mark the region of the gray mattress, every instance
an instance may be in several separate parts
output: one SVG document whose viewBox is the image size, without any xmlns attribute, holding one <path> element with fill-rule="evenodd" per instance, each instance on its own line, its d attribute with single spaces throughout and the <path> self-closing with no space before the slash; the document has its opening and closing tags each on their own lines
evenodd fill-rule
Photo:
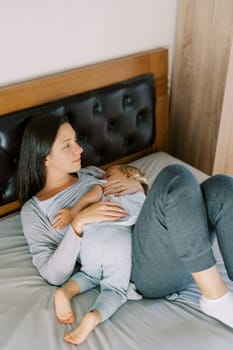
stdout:
<svg viewBox="0 0 233 350">
<path fill-rule="evenodd" d="M 125 350 L 130 349 L 139 350 L 171 350 L 233 349 L 233 330 L 219 322 L 203 314 L 200 310 L 198 302 L 199 298 L 199 291 L 195 283 L 191 283 L 188 289 L 179 294 L 174 294 L 166 298 L 158 299 L 145 299 L 138 301 L 129 301 L 114 314 L 111 318 L 96 328 L 82 345 L 76 346 L 79 350 Z M 48 284 L 40 277 L 32 264 L 29 250 L 22 231 L 19 213 L 0 219 L 0 350 L 11 350 L 15 349 L 30 350 L 62 350 L 76 348 L 63 341 L 63 335 L 74 326 L 62 325 L 57 322 L 54 314 L 53 297 L 55 287 Z M 165 165 L 180 162 L 166 153 L 155 153 L 132 163 L 145 170 L 151 184 L 158 173 Z M 85 312 L 96 297 L 98 290 L 93 289 L 73 299 L 73 305 L 78 323 Z M 220 271 L 229 288 L 233 291 L 233 284 L 228 279 L 215 241 L 214 248 Z M 208 176 L 189 166 L 200 182 Z"/>
</svg>

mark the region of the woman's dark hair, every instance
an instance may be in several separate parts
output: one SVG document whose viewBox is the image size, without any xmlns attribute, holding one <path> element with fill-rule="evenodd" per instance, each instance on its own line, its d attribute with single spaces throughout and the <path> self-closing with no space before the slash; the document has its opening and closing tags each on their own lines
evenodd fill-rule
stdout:
<svg viewBox="0 0 233 350">
<path fill-rule="evenodd" d="M 32 117 L 26 126 L 21 144 L 17 175 L 18 197 L 21 204 L 25 203 L 30 198 L 43 188 L 46 180 L 45 161 L 50 152 L 59 129 L 61 125 L 68 122 L 67 116 L 46 114 L 41 116 Z"/>
</svg>

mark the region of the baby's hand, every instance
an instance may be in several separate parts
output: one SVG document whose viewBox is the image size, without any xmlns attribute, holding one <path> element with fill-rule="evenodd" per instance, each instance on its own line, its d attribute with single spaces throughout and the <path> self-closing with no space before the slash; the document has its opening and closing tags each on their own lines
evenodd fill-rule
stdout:
<svg viewBox="0 0 233 350">
<path fill-rule="evenodd" d="M 70 223 L 71 223 L 72 220 L 71 211 L 69 208 L 64 208 L 59 211 L 58 215 L 54 217 L 53 222 L 53 228 L 56 229 L 61 229 L 63 228 Z"/>
</svg>

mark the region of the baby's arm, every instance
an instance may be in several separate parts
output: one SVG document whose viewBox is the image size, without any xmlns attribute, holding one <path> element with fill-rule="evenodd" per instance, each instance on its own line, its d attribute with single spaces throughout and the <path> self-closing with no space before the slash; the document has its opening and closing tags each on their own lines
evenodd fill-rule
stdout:
<svg viewBox="0 0 233 350">
<path fill-rule="evenodd" d="M 82 197 L 72 208 L 64 208 L 59 211 L 58 215 L 54 218 L 54 222 L 53 226 L 55 229 L 59 229 L 63 228 L 70 223 L 78 212 L 92 204 L 93 204 L 101 200 L 103 193 L 103 189 L 101 185 L 97 184 L 92 187 L 92 188 L 89 192 Z"/>
<path fill-rule="evenodd" d="M 99 202 L 101 200 L 103 193 L 103 189 L 101 185 L 97 184 L 95 185 L 94 185 L 90 191 L 86 194 L 77 202 L 73 208 L 70 208 L 72 218 L 74 218 L 74 217 L 78 212 L 92 204 Z"/>
</svg>

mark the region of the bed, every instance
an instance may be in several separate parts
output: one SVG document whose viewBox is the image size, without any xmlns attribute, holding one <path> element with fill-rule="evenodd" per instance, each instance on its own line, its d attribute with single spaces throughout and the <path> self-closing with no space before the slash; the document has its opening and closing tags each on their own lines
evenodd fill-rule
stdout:
<svg viewBox="0 0 233 350">
<path fill-rule="evenodd" d="M 181 163 L 188 167 L 201 183 L 207 175 L 175 158 L 168 153 L 168 130 L 169 126 L 168 107 L 168 49 L 157 49 L 61 73 L 6 87 L 0 89 L 0 190 L 0 350 L 27 349 L 63 350 L 75 347 L 63 341 L 63 335 L 74 326 L 59 324 L 55 318 L 53 302 L 55 286 L 50 285 L 41 278 L 32 263 L 28 247 L 22 231 L 20 219 L 20 208 L 16 192 L 16 180 L 17 162 L 23 130 L 29 118 L 49 110 L 53 113 L 67 113 L 71 122 L 78 132 L 79 141 L 84 149 L 82 161 L 82 166 L 95 165 L 105 168 L 111 164 L 130 163 L 140 167 L 146 174 L 150 185 L 161 169 L 168 164 Z M 202 313 L 198 305 L 199 291 L 194 281 L 185 291 L 158 299 L 130 300 L 123 306 L 107 321 L 97 327 L 83 344 L 76 347 L 81 350 L 117 350 L 121 349 L 148 350 L 160 349 L 165 350 L 210 349 L 232 349 L 233 337 L 233 330 Z M 78 322 L 98 293 L 98 289 L 94 289 L 74 298 L 73 305 Z M 228 280 L 216 241 L 214 249 L 220 271 L 229 289 L 233 291 L 233 284 Z"/>
</svg>

